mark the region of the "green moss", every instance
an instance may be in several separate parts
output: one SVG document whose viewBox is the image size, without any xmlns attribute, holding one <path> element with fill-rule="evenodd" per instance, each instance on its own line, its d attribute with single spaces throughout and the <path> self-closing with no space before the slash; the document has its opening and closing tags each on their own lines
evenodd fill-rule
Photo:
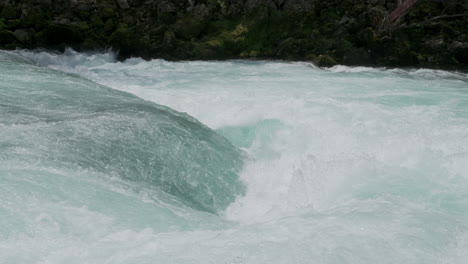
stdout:
<svg viewBox="0 0 468 264">
<path fill-rule="evenodd" d="M 226 4 L 224 0 L 217 0 L 217 4 L 223 9 L 227 8 L 226 7 Z"/>
<path fill-rule="evenodd" d="M 214 39 L 210 40 L 206 42 L 205 43 L 209 46 L 213 48 L 222 48 L 224 44 L 222 40 L 218 39 Z"/>
<path fill-rule="evenodd" d="M 250 51 L 249 56 L 249 57 L 253 58 L 258 57 L 260 53 L 258 52 L 260 51 Z"/>
<path fill-rule="evenodd" d="M 0 31 L 6 28 L 7 27 L 4 23 L 4 22 L 0 20 Z"/>
<path fill-rule="evenodd" d="M 76 23 L 77 28 L 82 31 L 86 31 L 90 29 L 90 26 L 88 25 L 89 24 L 83 21 L 79 21 L 81 22 Z"/>
<path fill-rule="evenodd" d="M 111 7 L 105 7 L 101 9 L 100 13 L 103 18 L 108 18 L 117 16 L 116 15 L 116 11 Z"/>
<path fill-rule="evenodd" d="M 320 55 L 316 57 L 314 61 L 318 66 L 323 67 L 330 67 L 336 65 L 337 63 L 335 60 L 335 59 L 328 55 Z"/>
<path fill-rule="evenodd" d="M 132 34 L 130 27 L 126 24 L 124 23 L 120 23 L 117 28 L 110 37 L 110 38 L 112 41 L 110 42 L 119 42 L 128 40 L 128 39 Z"/>
<path fill-rule="evenodd" d="M 231 32 L 232 37 L 237 38 L 243 38 L 249 31 L 247 26 L 243 24 L 238 24 L 235 29 Z"/>
</svg>

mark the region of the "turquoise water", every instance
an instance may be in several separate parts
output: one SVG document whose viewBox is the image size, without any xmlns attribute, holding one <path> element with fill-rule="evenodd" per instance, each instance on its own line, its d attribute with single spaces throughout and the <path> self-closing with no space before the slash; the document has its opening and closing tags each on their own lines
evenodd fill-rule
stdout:
<svg viewBox="0 0 468 264">
<path fill-rule="evenodd" d="M 468 74 L 431 70 L 410 70 L 337 66 L 322 70 L 310 64 L 260 61 L 190 62 L 145 61 L 136 58 L 117 63 L 113 54 L 82 54 L 69 50 L 63 54 L 22 51 L 11 53 L 0 52 L 0 255 L 0 263 L 464 263 L 468 260 Z"/>
</svg>

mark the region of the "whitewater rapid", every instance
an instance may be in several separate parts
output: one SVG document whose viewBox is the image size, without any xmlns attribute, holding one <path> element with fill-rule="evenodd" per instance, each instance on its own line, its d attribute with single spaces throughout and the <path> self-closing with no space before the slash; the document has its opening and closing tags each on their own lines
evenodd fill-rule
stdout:
<svg viewBox="0 0 468 264">
<path fill-rule="evenodd" d="M 16 182 L 18 169 L 2 168 L 0 209 L 12 215 L 0 221 L 0 253 L 0 263 L 364 263 L 466 263 L 468 259 L 468 74 L 433 70 L 411 70 L 338 66 L 323 70 L 307 63 L 257 61 L 189 62 L 146 61 L 135 58 L 117 63 L 114 54 L 83 54 L 69 50 L 63 54 L 23 51 L 14 52 L 42 66 L 83 77 L 97 83 L 188 114 L 226 138 L 243 153 L 243 166 L 237 173 L 246 190 L 216 215 L 193 209 L 154 188 L 98 171 L 77 171 L 73 166 L 46 173 L 38 182 L 37 171 L 20 174 L 22 178 Z M 65 81 L 67 89 L 80 88 L 75 84 Z M 219 192 L 212 197 L 224 197 Z M 108 133 L 120 129 L 119 125 Z"/>
</svg>

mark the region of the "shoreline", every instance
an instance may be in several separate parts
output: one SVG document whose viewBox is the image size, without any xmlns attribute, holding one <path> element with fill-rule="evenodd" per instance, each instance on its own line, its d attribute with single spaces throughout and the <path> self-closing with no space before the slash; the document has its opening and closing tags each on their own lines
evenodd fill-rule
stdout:
<svg viewBox="0 0 468 264">
<path fill-rule="evenodd" d="M 156 58 L 130 57 L 122 59 L 118 57 L 118 52 L 108 49 L 99 50 L 81 51 L 74 50 L 73 48 L 67 47 L 64 51 L 43 48 L 27 49 L 18 49 L 7 50 L 3 49 L 3 51 L 12 52 L 16 53 L 17 51 L 22 52 L 31 52 L 36 53 L 44 52 L 58 55 L 62 55 L 70 51 L 90 55 L 95 55 L 111 53 L 115 56 L 117 62 L 124 62 L 129 59 L 141 59 L 145 61 L 158 60 L 163 60 L 169 62 L 217 62 L 240 61 L 244 61 L 259 62 L 263 61 L 267 62 L 290 63 L 306 63 L 323 70 L 328 70 L 337 67 L 344 66 L 342 67 L 357 68 L 359 67 L 376 69 L 385 71 L 400 70 L 408 72 L 422 70 L 428 70 L 443 71 L 458 74 L 468 74 L 468 64 L 465 68 L 437 67 L 411 67 L 413 66 L 400 67 L 396 65 L 355 65 L 337 64 L 326 67 L 317 65 L 315 62 L 308 60 L 290 60 L 278 58 L 237 58 L 215 59 L 174 59 Z"/>
<path fill-rule="evenodd" d="M 30 49 L 42 48 L 63 51 L 67 46 L 79 51 L 102 51 L 108 49 L 118 50 L 118 59 L 123 60 L 130 57 L 140 57 L 146 59 L 159 58 L 171 61 L 194 60 L 259 59 L 295 61 L 310 61 L 323 68 L 339 64 L 379 67 L 418 68 L 427 68 L 468 71 L 468 2 L 461 0 L 421 0 L 394 22 L 388 22 L 388 17 L 398 6 L 395 0 L 332 0 L 324 2 L 317 0 L 193 0 L 189 1 L 167 0 L 50 0 L 46 1 L 26 0 L 11 1 L 3 0 L 0 4 L 0 49 Z"/>
</svg>

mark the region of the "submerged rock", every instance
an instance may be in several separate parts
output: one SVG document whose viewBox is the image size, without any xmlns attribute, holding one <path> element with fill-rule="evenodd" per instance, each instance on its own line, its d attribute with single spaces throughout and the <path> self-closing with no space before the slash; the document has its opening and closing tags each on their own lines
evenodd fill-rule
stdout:
<svg viewBox="0 0 468 264">
<path fill-rule="evenodd" d="M 226 139 L 188 115 L 141 99 L 130 94 L 108 88 L 77 76 L 37 66 L 18 56 L 0 52 L 0 65 L 9 65 L 0 71 L 0 109 L 4 110 L 0 116 L 0 146 L 11 146 L 2 149 L 0 161 L 21 160 L 21 165 L 32 171 L 36 169 L 68 170 L 86 174 L 95 173 L 120 178 L 127 181 L 138 182 L 173 195 L 187 205 L 195 209 L 215 213 L 224 209 L 245 191 L 238 174 L 243 164 L 243 154 Z M 35 82 L 16 82 L 25 75 Z"/>
</svg>

